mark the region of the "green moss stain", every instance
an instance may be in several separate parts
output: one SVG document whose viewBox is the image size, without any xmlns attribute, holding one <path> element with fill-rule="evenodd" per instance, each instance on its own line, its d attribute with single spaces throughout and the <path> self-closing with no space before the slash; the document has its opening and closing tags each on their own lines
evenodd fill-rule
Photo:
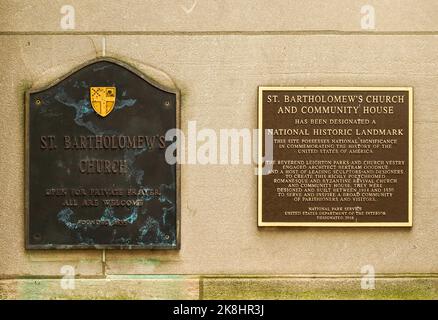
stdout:
<svg viewBox="0 0 438 320">
<path fill-rule="evenodd" d="M 436 280 L 434 287 L 433 281 L 424 281 L 422 278 L 417 280 L 407 281 L 396 283 L 394 282 L 383 284 L 376 283 L 376 289 L 370 290 L 364 290 L 360 288 L 360 283 L 357 284 L 358 288 L 352 288 L 352 283 L 341 284 L 333 283 L 328 286 L 323 282 L 309 283 L 309 289 L 305 288 L 306 284 L 301 282 L 297 287 L 291 284 L 283 287 L 279 282 L 271 283 L 268 281 L 232 281 L 208 281 L 202 285 L 203 289 L 203 295 L 200 299 L 304 299 L 401 299 L 438 299 L 438 286 Z M 323 289 L 319 287 L 328 287 Z"/>
<path fill-rule="evenodd" d="M 376 280 L 376 290 L 360 290 L 360 281 L 342 279 L 335 281 L 324 279 L 313 279 L 296 281 L 287 279 L 283 281 L 273 278 L 260 279 L 238 278 L 221 278 L 194 276 L 168 275 L 113 275 L 101 280 L 95 279 L 83 279 L 77 280 L 75 290 L 65 290 L 61 288 L 60 279 L 22 279 L 0 280 L 0 299 L 90 299 L 94 300 L 107 299 L 172 299 L 197 298 L 197 290 L 200 290 L 199 299 L 431 299 L 438 300 L 438 279 L 433 277 L 429 278 L 405 279 L 400 278 L 386 279 L 382 281 Z M 196 282 L 200 278 L 200 287 L 196 288 Z"/>
<path fill-rule="evenodd" d="M 44 292 L 50 291 L 49 286 L 49 281 L 36 279 L 34 280 L 28 280 L 18 281 L 17 295 L 17 299 L 24 300 L 34 300 L 45 299 L 45 295 Z"/>
<path fill-rule="evenodd" d="M 166 262 L 156 258 L 132 258 L 134 259 L 117 260 L 117 263 L 122 264 L 128 264 L 132 265 L 134 264 L 138 264 L 149 267 L 157 267 L 163 263 L 161 262 Z"/>
</svg>

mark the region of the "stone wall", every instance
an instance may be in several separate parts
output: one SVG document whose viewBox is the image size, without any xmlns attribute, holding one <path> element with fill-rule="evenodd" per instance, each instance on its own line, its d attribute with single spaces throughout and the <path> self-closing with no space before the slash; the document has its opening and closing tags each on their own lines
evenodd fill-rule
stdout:
<svg viewBox="0 0 438 320">
<path fill-rule="evenodd" d="M 352 297 L 369 298 L 438 297 L 438 179 L 438 112 L 436 108 L 438 99 L 438 4 L 435 0 L 327 1 L 233 0 L 117 1 L 69 1 L 75 10 L 75 28 L 64 30 L 61 26 L 63 1 L 26 1 L 0 0 L 0 85 L 2 114 L 0 121 L 0 298 L 82 298 L 86 297 L 147 298 L 206 298 L 249 297 L 312 298 Z M 322 86 L 412 86 L 414 90 L 414 208 L 412 228 L 257 228 L 257 182 L 253 165 L 183 165 L 181 191 L 181 251 L 25 251 L 24 245 L 24 91 L 33 86 L 50 82 L 86 61 L 102 55 L 119 59 L 131 64 L 150 76 L 174 83 L 182 92 L 181 110 L 182 130 L 187 130 L 187 121 L 197 121 L 197 129 L 256 128 L 258 85 Z M 59 285 L 60 270 L 63 265 L 73 265 L 78 280 L 75 290 L 62 290 Z M 361 267 L 372 264 L 378 277 L 375 290 L 360 290 Z M 375 10 L 375 29 L 363 29 L 363 5 L 372 5 Z"/>
</svg>

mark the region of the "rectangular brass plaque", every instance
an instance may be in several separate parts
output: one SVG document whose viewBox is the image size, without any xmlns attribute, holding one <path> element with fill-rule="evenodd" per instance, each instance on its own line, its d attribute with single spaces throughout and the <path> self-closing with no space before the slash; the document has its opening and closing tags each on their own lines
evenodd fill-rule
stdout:
<svg viewBox="0 0 438 320">
<path fill-rule="evenodd" d="M 411 87 L 259 87 L 258 123 L 259 133 L 258 206 L 258 226 L 265 226 L 369 227 L 412 227 L 412 175 L 413 93 Z M 270 158 L 268 150 L 272 151 Z"/>
<path fill-rule="evenodd" d="M 26 95 L 26 249 L 179 249 L 179 165 L 166 162 L 165 151 L 170 142 L 165 139 L 166 132 L 179 126 L 179 92 L 163 87 L 125 63 L 109 58 L 99 58 L 79 67 L 49 87 L 29 90 Z"/>
</svg>

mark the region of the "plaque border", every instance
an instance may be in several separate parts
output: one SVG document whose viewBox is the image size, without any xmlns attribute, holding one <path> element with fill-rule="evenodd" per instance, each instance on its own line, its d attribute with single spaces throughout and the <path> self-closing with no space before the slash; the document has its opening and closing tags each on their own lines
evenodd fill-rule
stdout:
<svg viewBox="0 0 438 320">
<path fill-rule="evenodd" d="M 258 86 L 258 117 L 257 121 L 258 125 L 258 150 L 257 173 L 257 215 L 258 227 L 357 227 L 413 227 L 413 87 L 399 87 L 373 86 L 369 87 L 363 86 L 351 86 L 347 87 L 341 86 Z M 408 162 L 409 160 L 408 168 L 409 172 L 408 177 L 408 222 L 263 222 L 262 201 L 262 190 L 263 182 L 262 167 L 263 155 L 262 151 L 263 133 L 263 91 L 313 91 L 317 90 L 332 91 L 407 91 L 409 96 L 408 111 L 408 128 L 409 132 L 408 139 Z"/>
<path fill-rule="evenodd" d="M 120 66 L 130 71 L 141 78 L 148 83 L 163 91 L 175 94 L 176 98 L 175 112 L 176 122 L 176 128 L 180 130 L 181 120 L 181 93 L 178 87 L 171 88 L 161 84 L 144 73 L 132 65 L 114 58 L 105 56 L 106 57 L 98 57 L 87 61 L 73 68 L 68 72 L 45 85 L 35 87 L 31 87 L 24 92 L 24 104 L 25 108 L 24 121 L 24 138 L 25 142 L 24 147 L 25 158 L 24 187 L 24 193 L 25 199 L 24 203 L 25 219 L 24 223 L 25 233 L 25 250 L 32 250 L 64 249 L 73 250 L 103 250 L 107 249 L 120 250 L 181 250 L 181 164 L 176 162 L 176 199 L 177 203 L 176 208 L 176 246 L 168 246 L 152 245 L 148 246 L 134 245 L 76 245 L 42 244 L 40 245 L 30 244 L 30 240 L 29 225 L 30 221 L 29 202 L 30 198 L 29 193 L 29 168 L 30 164 L 29 153 L 29 124 L 30 102 L 30 95 L 51 88 L 78 71 L 94 63 L 104 61 L 110 62 Z"/>
</svg>

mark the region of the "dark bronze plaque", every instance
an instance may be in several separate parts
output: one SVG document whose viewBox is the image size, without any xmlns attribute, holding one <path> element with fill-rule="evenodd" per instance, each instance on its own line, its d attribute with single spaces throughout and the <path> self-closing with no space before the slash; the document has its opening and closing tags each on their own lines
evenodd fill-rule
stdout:
<svg viewBox="0 0 438 320">
<path fill-rule="evenodd" d="M 166 147 L 173 142 L 165 140 L 166 131 L 179 127 L 179 93 L 162 87 L 131 67 L 113 59 L 102 58 L 93 61 L 75 70 L 49 87 L 32 90 L 26 94 L 26 245 L 27 249 L 74 249 L 78 248 L 179 249 L 179 167 L 175 164 L 169 164 L 165 157 Z"/>
<path fill-rule="evenodd" d="M 368 227 L 377 226 L 412 227 L 412 88 L 377 87 L 259 87 L 259 156 L 265 155 L 264 163 L 259 159 L 258 190 L 258 226 L 339 226 Z"/>
</svg>

